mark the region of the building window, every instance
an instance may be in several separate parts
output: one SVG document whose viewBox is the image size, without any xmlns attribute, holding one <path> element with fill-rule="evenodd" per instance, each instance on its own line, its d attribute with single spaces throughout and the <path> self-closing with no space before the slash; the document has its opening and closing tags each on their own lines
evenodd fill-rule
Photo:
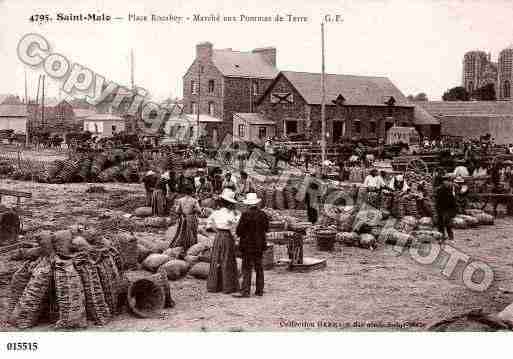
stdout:
<svg viewBox="0 0 513 359">
<path fill-rule="evenodd" d="M 259 139 L 263 139 L 267 137 L 267 131 L 266 127 L 259 127 L 259 133 L 258 131 L 259 137 Z"/>
<path fill-rule="evenodd" d="M 193 94 L 197 94 L 197 83 L 195 81 L 191 81 L 191 93 Z"/>
<path fill-rule="evenodd" d="M 298 132 L 298 122 L 295 120 L 287 120 L 285 123 L 285 133 L 286 135 L 293 134 L 297 134 Z"/>
<path fill-rule="evenodd" d="M 238 136 L 242 138 L 246 137 L 245 136 L 245 128 L 244 124 L 239 124 L 238 129 Z"/>
<path fill-rule="evenodd" d="M 370 134 L 376 134 L 377 126 L 375 121 L 371 121 L 369 124 L 369 130 Z"/>
<path fill-rule="evenodd" d="M 504 90 L 504 98 L 510 98 L 510 83 L 507 79 L 504 83 L 503 88 L 504 86 L 503 92 Z"/>
<path fill-rule="evenodd" d="M 259 87 L 258 89 L 258 84 L 257 82 L 253 82 L 252 85 L 252 93 L 254 96 L 258 95 Z"/>
<path fill-rule="evenodd" d="M 94 123 L 94 133 L 99 133 L 99 127 L 97 123 Z"/>
<path fill-rule="evenodd" d="M 353 120 L 352 124 L 353 124 L 352 132 L 355 134 L 360 134 L 361 130 L 361 124 L 360 120 Z"/>
<path fill-rule="evenodd" d="M 214 117 L 215 115 L 215 106 L 213 102 L 209 102 L 208 107 L 208 112 L 210 116 Z"/>
<path fill-rule="evenodd" d="M 209 80 L 208 85 L 208 91 L 209 93 L 213 93 L 214 91 L 215 84 L 214 80 Z"/>
</svg>

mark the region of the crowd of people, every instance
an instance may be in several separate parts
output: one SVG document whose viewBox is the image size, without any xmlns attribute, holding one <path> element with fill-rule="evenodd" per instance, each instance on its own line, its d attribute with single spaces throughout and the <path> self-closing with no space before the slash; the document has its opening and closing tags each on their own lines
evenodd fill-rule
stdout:
<svg viewBox="0 0 513 359">
<path fill-rule="evenodd" d="M 263 296 L 264 280 L 262 257 L 267 245 L 265 236 L 269 226 L 269 218 L 258 206 L 261 200 L 257 196 L 253 183 L 244 171 L 238 179 L 229 172 L 213 171 L 209 174 L 200 168 L 194 178 L 186 178 L 181 174 L 168 170 L 160 174 L 148 170 L 143 179 L 148 201 L 152 206 L 154 214 L 167 215 L 172 212 L 178 217 L 176 233 L 170 242 L 170 247 L 182 247 L 185 252 L 198 242 L 198 233 L 208 236 L 210 231 L 216 232 L 211 253 L 210 267 L 207 283 L 207 291 L 212 292 L 235 293 L 236 297 L 250 297 L 252 271 L 256 271 L 256 286 L 255 295 Z M 215 201 L 214 210 L 207 219 L 205 227 L 200 228 L 198 217 L 203 211 L 201 203 L 207 198 Z M 236 252 L 240 252 L 242 259 L 242 284 L 240 283 L 236 261 Z M 172 194 L 181 193 L 180 198 L 172 197 Z M 170 197 L 172 205 L 164 205 Z"/>
</svg>

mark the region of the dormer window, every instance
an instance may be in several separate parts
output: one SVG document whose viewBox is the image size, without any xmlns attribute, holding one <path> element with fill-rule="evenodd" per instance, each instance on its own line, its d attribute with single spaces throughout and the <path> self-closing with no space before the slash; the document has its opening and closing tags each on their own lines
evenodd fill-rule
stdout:
<svg viewBox="0 0 513 359">
<path fill-rule="evenodd" d="M 389 106 L 394 106 L 396 101 L 394 97 L 392 96 L 391 96 L 386 100 L 385 104 Z"/>
<path fill-rule="evenodd" d="M 335 105 L 340 105 L 340 106 L 344 104 L 346 100 L 341 94 L 339 94 L 336 99 L 332 101 Z"/>
</svg>

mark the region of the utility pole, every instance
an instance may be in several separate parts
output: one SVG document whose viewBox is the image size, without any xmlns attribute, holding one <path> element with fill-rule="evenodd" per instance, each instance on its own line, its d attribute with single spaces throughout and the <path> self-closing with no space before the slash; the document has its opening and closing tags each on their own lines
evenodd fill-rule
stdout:
<svg viewBox="0 0 513 359">
<path fill-rule="evenodd" d="M 42 81 L 42 96 L 41 113 L 41 120 L 42 128 L 44 128 L 44 109 L 45 103 L 44 105 L 45 93 L 45 75 L 42 75 L 41 79 Z"/>
<path fill-rule="evenodd" d="M 134 79 L 134 56 L 133 49 L 131 49 L 130 56 L 130 67 L 131 85 L 131 89 L 134 90 L 135 90 Z"/>
<path fill-rule="evenodd" d="M 321 23 L 321 38 L 322 61 L 321 84 L 321 123 L 322 127 L 321 136 L 322 136 L 321 143 L 321 162 L 322 160 L 321 167 L 322 173 L 326 172 L 325 171 L 324 165 L 326 158 L 326 132 L 325 109 L 325 101 L 326 101 L 325 97 L 326 93 L 325 74 L 325 48 L 324 37 L 325 39 L 324 30 L 324 23 Z"/>
<path fill-rule="evenodd" d="M 25 102 L 27 117 L 25 126 L 26 138 L 25 145 L 28 146 L 29 144 L 29 119 L 28 121 L 29 115 L 29 104 L 27 90 L 27 74 L 25 70 L 24 75 L 25 97 Z"/>
</svg>

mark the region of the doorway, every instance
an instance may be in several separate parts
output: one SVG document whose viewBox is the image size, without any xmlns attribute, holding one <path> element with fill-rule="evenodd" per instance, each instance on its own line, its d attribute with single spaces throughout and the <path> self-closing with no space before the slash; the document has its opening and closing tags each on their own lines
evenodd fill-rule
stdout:
<svg viewBox="0 0 513 359">
<path fill-rule="evenodd" d="M 336 143 L 340 141 L 345 135 L 345 122 L 343 121 L 333 121 L 333 142 Z"/>
</svg>

